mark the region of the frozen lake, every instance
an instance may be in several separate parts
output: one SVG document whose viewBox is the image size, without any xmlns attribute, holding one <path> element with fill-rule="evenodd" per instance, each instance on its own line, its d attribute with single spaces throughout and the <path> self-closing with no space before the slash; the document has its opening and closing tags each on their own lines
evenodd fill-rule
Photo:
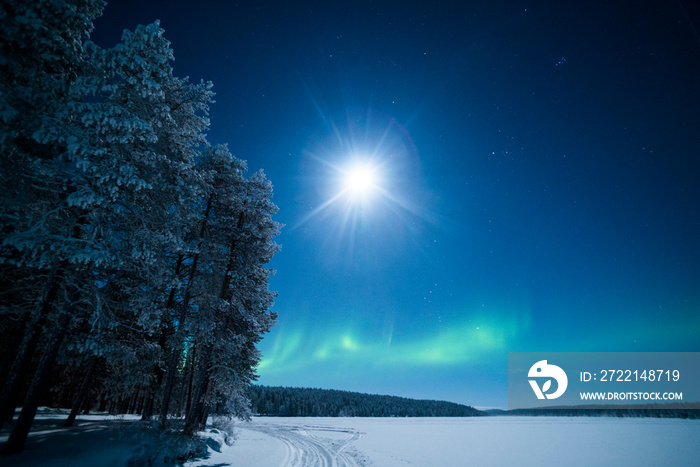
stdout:
<svg viewBox="0 0 700 467">
<path fill-rule="evenodd" d="M 189 466 L 217 465 L 272 466 L 322 466 L 373 465 L 379 467 L 406 466 L 457 466 L 472 465 L 513 466 L 558 465 L 575 466 L 618 465 L 657 466 L 661 465 L 700 466 L 700 453 L 696 450 L 700 436 L 700 420 L 628 418 L 548 417 L 499 417 L 463 418 L 256 418 L 250 423 L 238 423 L 236 431 L 238 441 L 205 461 L 193 462 Z"/>
</svg>

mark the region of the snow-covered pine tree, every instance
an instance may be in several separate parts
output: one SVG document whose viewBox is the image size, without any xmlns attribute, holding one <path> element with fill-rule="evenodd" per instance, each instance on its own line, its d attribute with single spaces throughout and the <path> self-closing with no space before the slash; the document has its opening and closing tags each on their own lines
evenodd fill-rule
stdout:
<svg viewBox="0 0 700 467">
<path fill-rule="evenodd" d="M 92 30 L 92 22 L 101 12 L 105 2 L 98 0 L 21 0 L 0 4 L 0 149 L 2 156 L 0 171 L 4 189 L 0 195 L 0 218 L 2 222 L 2 242 L 0 246 L 0 262 L 5 283 L 11 283 L 11 301 L 3 301 L 2 316 L 3 326 L 8 315 L 17 317 L 23 322 L 21 342 L 8 354 L 15 356 L 0 395 L 0 417 L 4 422 L 18 400 L 18 383 L 38 344 L 40 330 L 54 326 L 56 331 L 49 334 L 44 353 L 20 417 L 2 453 L 21 451 L 36 409 L 35 405 L 46 381 L 44 371 L 52 366 L 52 350 L 59 348 L 64 332 L 60 329 L 69 316 L 65 298 L 74 295 L 65 285 L 65 272 L 81 244 L 82 217 L 74 210 L 66 208 L 66 198 L 72 184 L 65 176 L 67 168 L 63 156 L 65 145 L 38 137 L 39 133 L 58 125 L 58 111 L 69 99 L 69 88 L 83 71 L 82 42 Z"/>
<path fill-rule="evenodd" d="M 1 240 L 0 247 L 0 283 L 5 286 L 0 328 L 18 330 L 23 338 L 3 345 L 15 362 L 3 361 L 3 372 L 10 376 L 3 389 L 0 407 L 14 408 L 17 384 L 37 347 L 40 359 L 19 420 L 4 450 L 5 454 L 21 450 L 57 354 L 68 367 L 89 367 L 75 401 L 78 409 L 96 372 L 102 371 L 103 400 L 121 401 L 141 399 L 146 414 L 156 388 L 162 386 L 162 420 L 166 420 L 174 378 L 183 369 L 196 378 L 187 397 L 189 428 L 207 418 L 205 406 L 215 395 L 241 400 L 244 387 L 255 378 L 254 367 L 260 357 L 254 345 L 272 325 L 276 316 L 269 312 L 274 295 L 266 287 L 271 271 L 264 266 L 279 248 L 272 240 L 281 227 L 270 219 L 277 209 L 271 201 L 272 187 L 261 172 L 244 179 L 245 163 L 231 156 L 226 147 L 207 148 L 200 164 L 195 164 L 208 122 L 206 114 L 213 95 L 210 83 L 191 84 L 172 75 L 172 52 L 157 22 L 125 32 L 119 45 L 106 51 L 91 43 L 83 43 L 104 3 L 97 0 L 39 0 L 0 5 L 3 41 L 0 45 L 0 145 L 3 155 L 0 171 L 6 189 L 0 195 Z"/>
<path fill-rule="evenodd" d="M 280 248 L 272 239 L 279 234 L 280 225 L 270 218 L 278 209 L 271 201 L 272 187 L 260 170 L 248 179 L 243 177 L 244 164 L 230 154 L 225 146 L 218 146 L 207 151 L 202 161 L 202 169 L 212 172 L 210 203 L 213 213 L 208 225 L 206 239 L 202 246 L 202 261 L 207 272 L 200 275 L 206 283 L 196 301 L 197 319 L 192 330 L 198 353 L 195 388 L 190 410 L 186 418 L 185 432 L 191 433 L 204 420 L 214 396 L 220 395 L 231 401 L 237 400 L 233 411 L 240 415 L 244 388 L 255 378 L 254 369 L 260 358 L 255 345 L 274 323 L 276 314 L 269 312 L 275 295 L 268 290 L 268 278 L 272 271 L 264 266 Z"/>
<path fill-rule="evenodd" d="M 127 323 L 142 330 L 141 339 L 123 339 L 131 344 L 131 351 L 114 353 L 125 356 L 144 353 L 139 347 L 161 347 L 165 344 L 154 336 L 170 325 L 172 308 L 164 299 L 168 289 L 175 290 L 180 282 L 179 265 L 189 246 L 187 240 L 191 227 L 199 218 L 196 202 L 202 197 L 203 182 L 194 165 L 197 149 L 205 141 L 203 131 L 208 125 L 206 114 L 212 95 L 210 83 L 190 84 L 187 80 L 174 77 L 171 69 L 172 51 L 157 22 L 124 32 L 120 45 L 104 51 L 91 44 L 87 48 L 99 74 L 85 80 L 93 95 L 90 100 L 77 101 L 69 115 L 81 115 L 81 123 L 94 130 L 75 147 L 76 160 L 94 183 L 85 184 L 78 199 L 88 204 L 100 199 L 103 216 L 107 216 L 102 237 L 108 239 L 115 261 L 102 269 L 105 276 L 99 279 L 124 296 L 115 306 L 120 313 L 104 320 L 104 329 L 113 329 L 116 323 Z M 133 375 L 133 392 L 144 389 L 143 373 L 130 371 L 132 358 L 126 358 L 123 375 Z M 157 359 L 151 362 L 156 369 L 162 356 L 158 351 L 145 353 Z M 157 374 L 149 374 L 151 382 L 145 386 L 151 389 L 160 382 Z M 106 334 L 110 342 L 120 345 L 119 336 Z M 103 334 L 101 348 L 107 344 Z"/>
<path fill-rule="evenodd" d="M 37 296 L 52 294 L 36 292 L 36 284 L 52 284 L 52 280 L 42 281 L 40 264 L 27 264 L 27 256 L 37 256 L 42 249 L 50 254 L 46 234 L 57 215 L 52 210 L 63 191 L 58 158 L 63 149 L 50 144 L 43 144 L 35 138 L 36 131 L 55 124 L 56 109 L 66 102 L 68 88 L 84 66 L 81 45 L 92 29 L 92 20 L 100 15 L 104 1 L 27 1 L 1 2 L 0 7 L 0 151 L 2 158 L 0 165 L 0 177 L 3 181 L 3 189 L 0 193 L 0 213 L 2 242 L 0 246 L 0 261 L 3 279 L 8 287 L 3 287 L 2 314 L 22 317 L 26 325 L 31 328 L 31 312 L 36 310 Z M 26 343 L 3 355 L 15 355 Z M 14 380 L 15 371 L 11 371 L 7 380 Z M 3 391 L 7 388 L 13 384 L 4 384 Z M 32 352 L 20 352 L 23 356 Z"/>
<path fill-rule="evenodd" d="M 65 97 L 53 106 L 51 115 L 31 136 L 38 145 L 50 147 L 55 153 L 28 164 L 27 177 L 39 193 L 23 204 L 33 216 L 21 224 L 16 221 L 3 240 L 5 263 L 27 271 L 27 276 L 35 279 L 38 273 L 53 274 L 35 322 L 51 326 L 58 331 L 51 334 L 43 356 L 48 359 L 34 378 L 43 382 L 66 331 L 87 328 L 80 323 L 88 322 L 87 337 L 77 333 L 68 336 L 75 350 L 89 359 L 100 355 L 121 356 L 129 368 L 130 354 L 145 354 L 139 347 L 148 346 L 148 335 L 162 322 L 162 295 L 176 280 L 169 263 L 183 247 L 185 230 L 192 222 L 188 217 L 201 184 L 194 163 L 197 146 L 204 142 L 203 130 L 207 125 L 206 110 L 212 95 L 209 83 L 193 85 L 172 75 L 172 52 L 157 23 L 124 33 L 122 44 L 105 52 L 91 43 L 75 77 L 62 92 Z M 9 453 L 21 449 L 36 408 L 26 401 L 38 399 L 42 384 L 32 384 L 18 423 L 5 450 Z M 140 328 L 143 332 L 122 332 L 123 328 Z M 125 300 L 114 302 L 115 295 Z M 43 185 L 33 181 L 41 177 Z"/>
</svg>

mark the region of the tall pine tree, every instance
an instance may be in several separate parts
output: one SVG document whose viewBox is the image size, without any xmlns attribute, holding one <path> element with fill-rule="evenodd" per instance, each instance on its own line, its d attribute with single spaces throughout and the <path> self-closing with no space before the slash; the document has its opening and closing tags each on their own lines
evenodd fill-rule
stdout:
<svg viewBox="0 0 700 467">
<path fill-rule="evenodd" d="M 185 374 L 193 377 L 185 398 L 188 408 L 186 431 L 191 432 L 203 421 L 214 398 L 235 400 L 238 408 L 244 406 L 244 389 L 255 377 L 254 367 L 260 358 L 255 345 L 274 323 L 275 315 L 269 312 L 274 296 L 269 290 L 266 264 L 279 249 L 273 240 L 281 226 L 273 221 L 272 187 L 260 171 L 245 179 L 246 163 L 232 156 L 224 146 L 209 147 L 203 134 L 208 125 L 207 111 L 213 95 L 210 83 L 193 84 L 172 74 L 172 51 L 158 22 L 123 33 L 121 44 L 106 50 L 85 40 L 104 4 L 98 0 L 57 0 L 0 4 L 3 42 L 0 46 L 0 148 L 3 154 L 0 175 L 7 189 L 0 193 L 1 242 L 0 247 L 0 282 L 3 286 L 0 330 L 10 330 L 22 337 L 2 343 L 6 355 L 1 368 L 5 379 L 0 396 L 0 419 L 10 418 L 17 403 L 24 407 L 2 453 L 10 454 L 21 450 L 57 358 L 67 368 L 87 367 L 89 371 L 68 371 L 63 374 L 83 374 L 80 384 L 62 384 L 60 388 L 78 387 L 72 418 L 84 402 L 94 381 L 100 380 L 102 400 L 120 401 L 141 398 L 143 415 L 149 416 L 159 396 L 163 426 L 170 412 L 175 382 Z M 20 393 L 23 381 L 30 382 L 28 392 Z"/>
</svg>

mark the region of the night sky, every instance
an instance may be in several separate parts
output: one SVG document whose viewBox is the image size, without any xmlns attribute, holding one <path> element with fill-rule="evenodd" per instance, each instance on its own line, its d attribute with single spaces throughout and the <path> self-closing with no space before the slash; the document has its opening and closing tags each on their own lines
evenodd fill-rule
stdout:
<svg viewBox="0 0 700 467">
<path fill-rule="evenodd" d="M 330 388 L 460 402 L 483 407 L 505 407 L 507 398 L 507 354 L 516 351 L 700 351 L 700 25 L 693 2 L 661 1 L 564 2 L 456 1 L 238 2 L 114 0 L 97 21 L 92 39 L 104 48 L 117 44 L 122 30 L 159 19 L 175 52 L 175 75 L 213 81 L 216 94 L 208 136 L 211 143 L 224 143 L 254 171 L 262 167 L 273 182 L 279 221 L 287 225 L 277 240 L 283 248 L 273 261 L 278 324 L 259 346 L 264 356 L 259 368 L 260 384 Z M 346 182 L 355 165 L 364 165 L 374 176 L 365 192 L 349 190 Z"/>
</svg>

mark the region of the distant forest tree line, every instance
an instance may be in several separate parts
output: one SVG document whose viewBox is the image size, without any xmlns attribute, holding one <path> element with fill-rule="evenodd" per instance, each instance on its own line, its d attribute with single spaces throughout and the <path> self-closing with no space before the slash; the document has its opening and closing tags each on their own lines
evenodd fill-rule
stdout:
<svg viewBox="0 0 700 467">
<path fill-rule="evenodd" d="M 261 170 L 247 177 L 245 162 L 231 155 L 226 146 L 212 146 L 206 139 L 208 109 L 213 97 L 212 83 L 193 83 L 172 74 L 173 53 L 158 22 L 124 32 L 118 45 L 106 50 L 86 40 L 105 5 L 103 0 L 20 0 L 0 3 L 0 245 L 0 424 L 14 424 L 2 454 L 21 452 L 40 402 L 55 401 L 74 407 L 66 423 L 70 425 L 81 408 L 142 413 L 145 420 L 158 419 L 162 429 L 173 414 L 185 416 L 184 431 L 190 434 L 201 427 L 211 409 L 244 417 L 248 412 L 247 390 L 261 356 L 255 346 L 277 318 L 270 310 L 275 295 L 267 289 L 271 270 L 265 266 L 280 247 L 272 241 L 282 226 L 271 219 L 278 209 L 272 202 L 272 186 Z M 16 420 L 12 419 L 17 406 L 23 407 Z"/>
<path fill-rule="evenodd" d="M 700 407 L 696 404 L 687 404 L 687 407 L 675 408 L 664 408 L 662 404 L 652 404 L 650 405 L 628 406 L 593 406 L 585 408 L 577 407 L 542 408 L 522 409 L 517 409 L 506 411 L 487 411 L 491 415 L 536 416 L 592 417 L 597 417 L 601 416 L 612 417 L 659 418 L 671 418 L 694 419 L 700 418 Z"/>
<path fill-rule="evenodd" d="M 251 385 L 248 391 L 253 414 L 266 416 L 315 417 L 467 417 L 485 415 L 472 407 L 451 402 L 428 400 L 420 400 L 384 395 L 374 395 L 345 391 L 307 388 L 273 387 Z"/>
</svg>

